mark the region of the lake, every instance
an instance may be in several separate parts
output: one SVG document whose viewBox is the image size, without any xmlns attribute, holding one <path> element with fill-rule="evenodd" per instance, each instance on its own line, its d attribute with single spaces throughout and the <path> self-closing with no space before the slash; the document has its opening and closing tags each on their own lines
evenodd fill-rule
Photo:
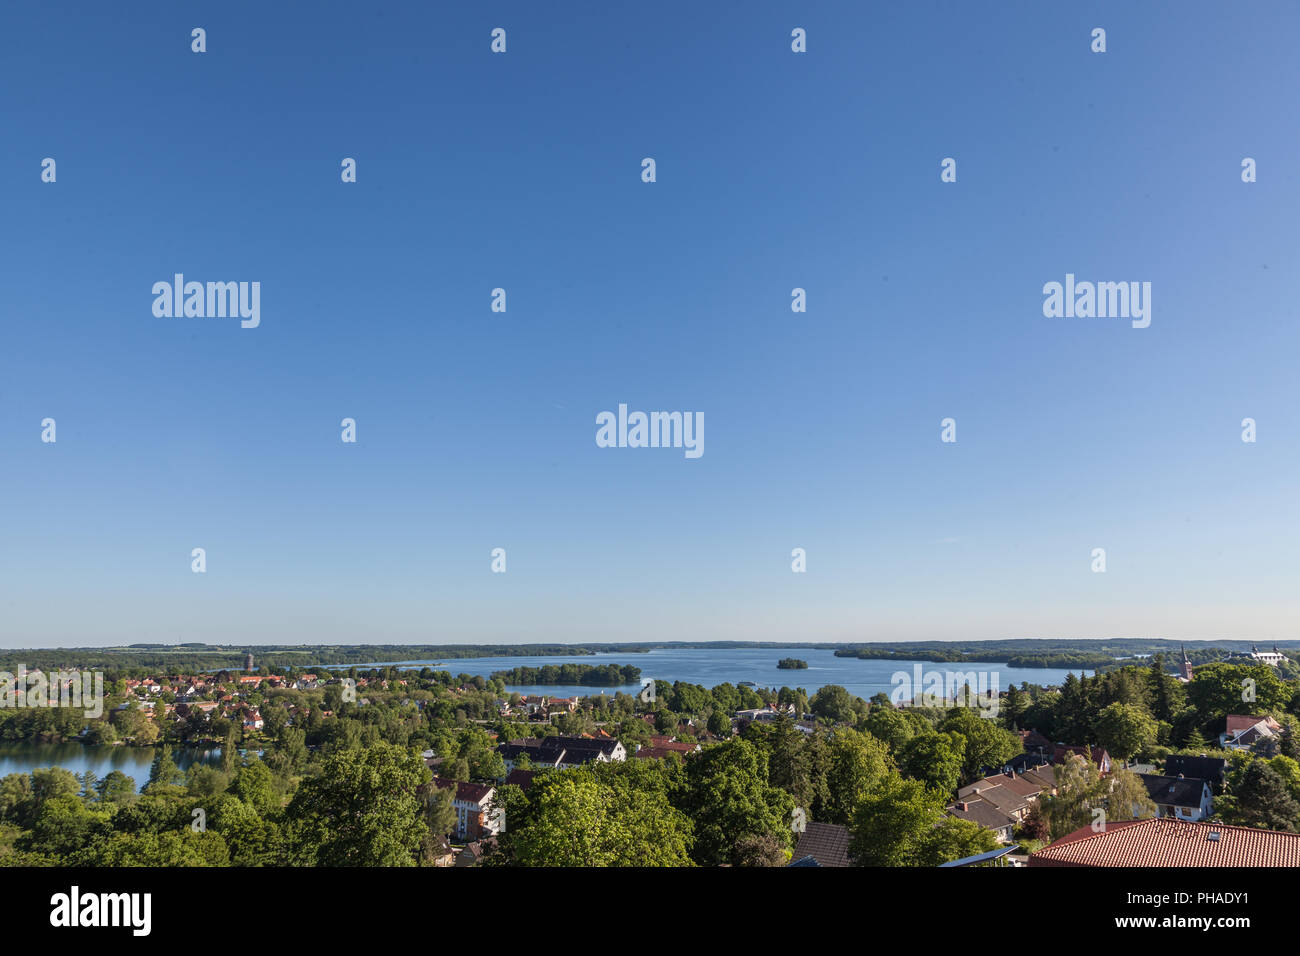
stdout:
<svg viewBox="0 0 1300 956">
<path fill-rule="evenodd" d="M 102 745 L 84 745 L 80 743 L 34 743 L 0 742 L 0 777 L 13 773 L 25 773 L 37 768 L 60 767 L 79 774 L 90 770 L 101 780 L 114 770 L 120 771 L 135 780 L 138 790 L 147 783 L 151 766 L 156 754 L 155 748 Z M 182 772 L 195 762 L 220 763 L 220 749 L 201 751 L 175 748 L 172 752 L 173 759 Z"/>
<path fill-rule="evenodd" d="M 619 692 L 634 693 L 649 679 L 687 682 L 711 688 L 726 681 L 736 685 L 749 680 L 763 687 L 803 687 L 810 695 L 826 685 L 837 684 L 863 699 L 893 689 L 892 675 L 899 672 L 913 674 L 914 662 L 894 660 L 867 660 L 835 657 L 833 649 L 771 648 L 673 648 L 655 648 L 646 653 L 600 653 L 588 656 L 506 657 L 388 661 L 358 665 L 358 669 L 389 666 L 417 670 L 424 667 L 488 678 L 493 672 L 522 667 L 541 667 L 548 664 L 629 664 L 641 668 L 642 683 L 611 687 L 560 685 L 508 685 L 509 690 L 528 695 L 569 696 Z M 924 671 L 987 672 L 990 685 L 996 680 L 997 690 L 1006 690 L 1011 683 L 1061 684 L 1069 673 L 1069 669 L 1039 668 L 1009 668 L 1006 663 L 941 664 L 921 662 Z M 808 669 L 778 670 L 777 661 L 788 656 L 808 662 Z"/>
</svg>

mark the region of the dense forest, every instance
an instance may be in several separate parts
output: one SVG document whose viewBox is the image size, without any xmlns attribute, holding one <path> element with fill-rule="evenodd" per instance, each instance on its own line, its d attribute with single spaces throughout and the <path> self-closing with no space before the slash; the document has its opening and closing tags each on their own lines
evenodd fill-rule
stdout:
<svg viewBox="0 0 1300 956">
<path fill-rule="evenodd" d="M 536 656 L 589 656 L 601 652 L 644 653 L 649 648 L 625 648 L 615 645 L 522 644 L 518 645 L 387 645 L 303 646 L 281 645 L 219 646 L 199 644 L 165 645 L 138 644 L 117 648 L 23 649 L 0 651 L 0 670 L 14 671 L 20 665 L 45 669 L 118 670 L 139 676 L 159 670 L 169 673 L 200 673 L 225 669 L 233 671 L 243 670 L 247 654 L 254 654 L 255 665 L 273 672 L 288 667 L 341 666 L 370 666 L 379 662 L 396 661 L 451 660 L 483 657 Z"/>
</svg>

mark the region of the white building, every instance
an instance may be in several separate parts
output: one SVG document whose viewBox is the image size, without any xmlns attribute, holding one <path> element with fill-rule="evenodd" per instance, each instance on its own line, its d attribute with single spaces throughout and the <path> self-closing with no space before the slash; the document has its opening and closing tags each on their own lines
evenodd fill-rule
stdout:
<svg viewBox="0 0 1300 956">
<path fill-rule="evenodd" d="M 1251 657 L 1254 661 L 1276 667 L 1286 660 L 1286 656 L 1278 651 L 1275 644 L 1272 652 L 1259 652 L 1256 647 L 1252 645 Z"/>
</svg>

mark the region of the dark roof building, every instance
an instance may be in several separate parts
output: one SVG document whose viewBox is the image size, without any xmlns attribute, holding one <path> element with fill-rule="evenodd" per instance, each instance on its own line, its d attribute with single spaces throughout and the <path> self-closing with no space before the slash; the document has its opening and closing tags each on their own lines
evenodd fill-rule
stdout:
<svg viewBox="0 0 1300 956">
<path fill-rule="evenodd" d="M 800 836 L 794 852 L 795 865 L 813 865 L 824 867 L 847 867 L 851 865 L 848 855 L 849 835 L 845 827 L 835 824 L 808 822 L 805 830 Z M 811 857 L 815 860 L 814 864 L 803 863 L 805 857 Z"/>
<path fill-rule="evenodd" d="M 517 786 L 526 791 L 530 788 L 539 771 L 515 769 L 509 773 L 504 781 L 506 785 L 512 785 Z"/>
<path fill-rule="evenodd" d="M 1009 815 L 988 801 L 973 796 L 968 799 L 963 799 L 947 807 L 946 813 L 954 817 L 971 822 L 994 832 L 1000 841 L 1004 842 L 1010 839 L 1016 821 Z"/>
<path fill-rule="evenodd" d="M 1165 775 L 1175 777 L 1180 776 L 1203 779 L 1208 781 L 1216 787 L 1223 785 L 1227 761 L 1222 758 L 1202 756 L 1182 756 L 1172 755 L 1167 758 L 1165 766 Z"/>
<path fill-rule="evenodd" d="M 1198 778 L 1173 777 L 1151 774 L 1138 774 L 1153 802 L 1159 805 L 1197 808 L 1201 805 L 1203 790 L 1207 782 Z"/>
</svg>

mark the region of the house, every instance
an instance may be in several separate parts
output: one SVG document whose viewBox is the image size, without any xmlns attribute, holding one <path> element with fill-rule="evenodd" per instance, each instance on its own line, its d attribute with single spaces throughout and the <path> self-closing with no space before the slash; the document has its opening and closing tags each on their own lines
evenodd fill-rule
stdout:
<svg viewBox="0 0 1300 956">
<path fill-rule="evenodd" d="M 1024 820 L 1041 793 L 1048 788 L 1040 779 L 1034 779 L 1013 772 L 991 775 L 959 789 L 958 798 L 978 796 L 1002 810 L 1018 822 Z"/>
<path fill-rule="evenodd" d="M 1030 768 L 1020 773 L 1023 778 L 1043 788 L 1040 793 L 1047 793 L 1055 796 L 1056 788 L 1055 772 L 1052 765 L 1047 764 Z"/>
<path fill-rule="evenodd" d="M 973 794 L 946 807 L 946 812 L 951 816 L 974 823 L 993 832 L 999 843 L 1007 843 L 1011 841 L 1017 820 L 991 803 Z"/>
<path fill-rule="evenodd" d="M 1095 867 L 1300 867 L 1300 834 L 1165 818 L 1111 823 L 1099 832 L 1088 826 L 1077 830 L 1043 848 L 1029 857 L 1028 866 Z"/>
<path fill-rule="evenodd" d="M 682 752 L 667 748 L 648 746 L 638 746 L 634 754 L 634 758 L 639 759 L 663 759 L 672 756 L 682 756 Z"/>
<path fill-rule="evenodd" d="M 452 804 L 458 816 L 454 834 L 458 840 L 475 841 L 487 835 L 494 835 L 504 830 L 504 823 L 499 814 L 491 810 L 491 803 L 495 795 L 495 788 L 489 785 L 459 782 L 434 776 L 431 783 L 439 789 L 456 788 Z"/>
<path fill-rule="evenodd" d="M 1048 767 L 1050 772 L 1051 761 L 1048 755 L 1042 752 L 1027 752 L 1014 755 L 1003 768 L 1003 772 L 1010 772 L 1022 774 L 1039 767 Z"/>
<path fill-rule="evenodd" d="M 521 755 L 526 755 L 535 766 L 563 769 L 598 762 L 619 762 L 627 759 L 626 749 L 620 741 L 610 738 L 553 736 L 542 738 L 521 738 L 496 747 L 503 758 L 508 773 L 514 769 Z"/>
<path fill-rule="evenodd" d="M 1183 756 L 1171 755 L 1166 760 L 1164 771 L 1165 775 L 1173 777 L 1181 776 L 1207 780 L 1211 785 L 1212 790 L 1219 790 L 1223 785 L 1226 773 L 1227 760 L 1223 758 L 1213 758 L 1205 756 Z"/>
<path fill-rule="evenodd" d="M 532 785 L 534 779 L 540 771 L 515 769 L 510 771 L 504 781 L 506 785 L 518 786 L 522 790 L 527 791 Z"/>
<path fill-rule="evenodd" d="M 793 718 L 798 717 L 797 710 L 793 704 L 788 704 L 783 707 L 773 704 L 766 707 L 746 710 L 738 710 L 734 715 L 737 720 L 749 722 L 774 722 L 784 715 Z"/>
<path fill-rule="evenodd" d="M 1225 730 L 1218 738 L 1220 747 L 1224 749 L 1247 751 L 1267 740 L 1279 737 L 1282 730 L 1281 725 L 1271 717 L 1260 717 L 1241 715 L 1227 715 L 1225 722 Z"/>
<path fill-rule="evenodd" d="M 701 746 L 697 743 L 688 743 L 672 738 L 661 735 L 651 735 L 649 739 L 649 746 L 660 750 L 673 751 L 686 755 L 700 750 Z"/>
<path fill-rule="evenodd" d="M 1054 790 L 1054 778 L 1049 769 L 1043 774 L 1020 774 L 1008 772 L 989 776 L 960 788 L 957 801 L 946 808 L 948 815 L 973 822 L 992 831 L 1000 842 L 1010 842 L 1015 826 L 1025 820 L 1043 792 Z"/>
<path fill-rule="evenodd" d="M 1107 776 L 1111 771 L 1111 758 L 1106 748 L 1096 747 L 1087 748 L 1078 745 L 1070 746 L 1059 743 L 1053 746 L 1052 759 L 1053 764 L 1062 764 L 1071 754 L 1080 756 L 1097 765 L 1101 776 Z"/>
<path fill-rule="evenodd" d="M 476 865 L 495 843 L 489 838 L 484 840 L 471 842 L 460 851 L 456 858 L 455 866 L 460 867 Z"/>
<path fill-rule="evenodd" d="M 1004 843 L 1011 838 L 1011 829 L 1030 815 L 1030 810 L 1046 787 L 1038 780 L 1012 773 L 993 775 L 966 785 L 957 791 L 957 803 L 948 806 L 949 816 L 965 819 L 994 831 Z"/>
<path fill-rule="evenodd" d="M 1203 779 L 1145 774 L 1139 774 L 1151 799 L 1157 806 L 1160 816 L 1195 821 L 1203 820 L 1212 813 L 1212 792 L 1208 781 Z"/>
<path fill-rule="evenodd" d="M 1049 753 L 1054 748 L 1054 743 L 1044 735 L 1035 730 L 1019 731 L 1023 746 L 1026 752 Z"/>
<path fill-rule="evenodd" d="M 497 746 L 497 750 L 502 756 L 508 774 L 514 771 L 521 757 L 526 757 L 532 765 L 543 768 L 557 768 L 564 753 L 541 749 L 539 741 L 535 738 L 522 738 Z"/>
<path fill-rule="evenodd" d="M 799 835 L 792 859 L 806 866 L 813 865 L 824 867 L 850 867 L 851 863 L 848 856 L 849 836 L 846 827 L 835 824 L 808 822 L 805 831 Z M 810 856 L 815 863 L 801 862 Z"/>
<path fill-rule="evenodd" d="M 613 739 L 599 739 L 579 737 L 555 736 L 541 739 L 539 749 L 546 754 L 559 754 L 557 766 L 561 769 L 597 762 L 621 762 L 627 759 L 626 749 L 620 741 Z"/>
</svg>

